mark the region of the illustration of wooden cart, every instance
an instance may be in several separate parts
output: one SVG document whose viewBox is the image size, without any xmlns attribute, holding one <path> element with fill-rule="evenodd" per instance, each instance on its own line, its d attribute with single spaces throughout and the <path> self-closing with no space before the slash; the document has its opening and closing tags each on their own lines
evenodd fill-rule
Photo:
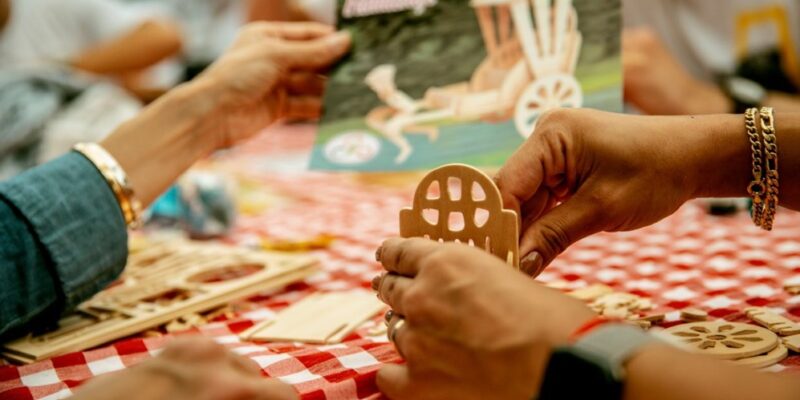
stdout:
<svg viewBox="0 0 800 400">
<path fill-rule="evenodd" d="M 470 81 L 442 87 L 428 88 L 422 100 L 415 100 L 397 88 L 394 83 L 395 67 L 387 64 L 376 66 L 365 78 L 365 82 L 386 105 L 377 107 L 366 116 L 366 125 L 382 134 L 401 150 L 394 162 L 401 164 L 411 155 L 412 149 L 404 134 L 425 133 L 434 141 L 438 136 L 438 128 L 433 122 L 447 120 L 468 120 L 501 121 L 513 118 L 517 132 L 527 138 L 533 131 L 537 119 L 543 112 L 559 107 L 581 107 L 583 100 L 582 90 L 574 75 L 582 39 L 577 27 L 577 14 L 570 0 L 472 0 L 483 36 L 487 56 L 474 71 Z"/>
</svg>

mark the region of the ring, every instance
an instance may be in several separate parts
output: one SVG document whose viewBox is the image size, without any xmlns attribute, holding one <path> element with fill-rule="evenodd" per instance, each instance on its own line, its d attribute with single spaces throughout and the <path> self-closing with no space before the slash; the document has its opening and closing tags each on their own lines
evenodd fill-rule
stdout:
<svg viewBox="0 0 800 400">
<path fill-rule="evenodd" d="M 390 310 L 387 311 L 384 316 L 385 320 L 385 323 L 388 325 L 391 321 L 391 320 L 394 315 L 394 311 L 390 309 Z"/>
<path fill-rule="evenodd" d="M 395 341 L 397 333 L 398 332 L 400 328 L 402 328 L 406 321 L 402 318 L 399 318 L 390 331 L 389 340 L 396 345 L 397 345 L 396 341 Z"/>
</svg>

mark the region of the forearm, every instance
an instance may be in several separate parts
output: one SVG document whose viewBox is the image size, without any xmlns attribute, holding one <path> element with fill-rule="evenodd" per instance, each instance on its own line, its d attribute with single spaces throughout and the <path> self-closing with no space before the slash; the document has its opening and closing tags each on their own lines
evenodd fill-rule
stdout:
<svg viewBox="0 0 800 400">
<path fill-rule="evenodd" d="M 722 361 L 683 352 L 665 345 L 653 345 L 644 349 L 627 364 L 627 376 L 623 399 L 674 400 L 689 400 L 693 399 L 714 400 L 757 399 L 786 400 L 800 398 L 800 380 L 793 376 L 760 372 L 744 367 L 739 367 Z"/>
<path fill-rule="evenodd" d="M 214 110 L 220 97 L 214 84 L 200 79 L 176 88 L 144 109 L 140 115 L 122 125 L 101 144 L 118 162 L 125 171 L 138 198 L 145 206 L 149 204 L 168 188 L 172 183 L 196 161 L 206 156 L 219 147 L 218 136 L 214 130 L 220 128 Z"/>
<path fill-rule="evenodd" d="M 714 115 L 708 116 L 686 117 L 692 119 L 687 124 L 686 130 L 691 138 L 689 144 L 697 155 L 694 164 L 687 167 L 692 169 L 697 181 L 697 197 L 748 197 L 747 187 L 752 179 L 751 147 L 744 126 L 744 117 L 740 115 Z M 796 210 L 800 209 L 800 113 L 775 112 L 775 122 L 779 164 L 780 204 Z"/>
<path fill-rule="evenodd" d="M 149 67 L 168 57 L 174 55 L 180 51 L 181 45 L 180 35 L 176 27 L 169 23 L 158 21 L 150 21 L 141 25 L 131 32 L 115 40 L 101 44 L 84 52 L 71 62 L 74 67 L 85 71 L 99 74 L 110 75 L 118 74 L 141 70 Z"/>
</svg>

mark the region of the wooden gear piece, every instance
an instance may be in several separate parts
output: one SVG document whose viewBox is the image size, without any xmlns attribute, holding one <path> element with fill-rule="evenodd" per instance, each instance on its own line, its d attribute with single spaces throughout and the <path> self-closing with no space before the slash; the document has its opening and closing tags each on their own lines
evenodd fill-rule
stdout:
<svg viewBox="0 0 800 400">
<path fill-rule="evenodd" d="M 374 294 L 361 291 L 353 291 L 342 293 L 318 293 L 310 295 L 299 302 L 283 310 L 273 319 L 262 322 L 241 333 L 240 337 L 245 340 L 262 341 L 293 341 L 317 344 L 336 343 L 340 342 L 348 335 L 372 317 L 386 308 L 385 304 L 378 300 Z"/>
<path fill-rule="evenodd" d="M 37 336 L 29 336 L 4 344 L 1 351 L 4 356 L 25 363 L 41 360 L 65 353 L 87 349 L 117 339 L 138 333 L 188 315 L 214 309 L 230 302 L 264 290 L 275 289 L 303 279 L 317 271 L 317 261 L 313 256 L 259 251 L 214 244 L 200 244 L 178 241 L 156 245 L 130 256 L 125 270 L 118 283 L 101 292 L 79 306 L 76 312 L 63 318 L 59 323 L 59 329 Z"/>
<path fill-rule="evenodd" d="M 774 349 L 764 354 L 729 361 L 735 364 L 755 368 L 764 368 L 775 364 L 785 359 L 788 355 L 788 349 L 780 342 Z"/>
<path fill-rule="evenodd" d="M 470 166 L 461 164 L 449 164 L 433 170 L 424 177 L 416 189 L 412 208 L 406 208 L 400 211 L 400 235 L 405 238 L 414 237 L 423 237 L 441 242 L 450 241 L 462 243 L 481 248 L 497 256 L 515 267 L 519 267 L 519 233 L 517 213 L 503 208 L 500 192 L 490 177 L 481 171 Z M 427 220 L 424 214 L 426 210 L 433 210 L 437 215 L 434 221 Z M 460 215 L 464 226 L 455 226 L 454 220 Z M 479 221 L 481 210 L 486 217 L 486 221 Z M 439 188 L 438 194 L 433 189 Z"/>
<path fill-rule="evenodd" d="M 687 349 L 695 353 L 706 355 L 716 358 L 732 360 L 750 357 L 768 353 L 776 347 L 779 341 L 777 335 L 766 329 L 751 324 L 722 321 L 705 321 L 677 325 L 666 329 L 665 332 L 688 345 Z"/>
</svg>

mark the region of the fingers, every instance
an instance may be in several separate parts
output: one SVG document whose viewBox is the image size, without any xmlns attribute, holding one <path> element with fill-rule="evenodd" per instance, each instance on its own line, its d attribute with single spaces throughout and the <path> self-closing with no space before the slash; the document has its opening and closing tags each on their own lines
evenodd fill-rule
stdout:
<svg viewBox="0 0 800 400">
<path fill-rule="evenodd" d="M 520 245 L 520 254 L 524 254 L 520 263 L 523 271 L 533 276 L 538 275 L 549 262 L 573 243 L 593 233 L 603 230 L 602 217 L 603 210 L 598 206 L 599 202 L 587 195 L 590 190 L 583 190 L 562 204 L 553 208 L 533 223 L 523 234 Z"/>
<path fill-rule="evenodd" d="M 278 37 L 288 40 L 306 40 L 313 39 L 328 35 L 333 33 L 335 29 L 329 25 L 313 22 L 293 22 L 289 23 L 271 22 L 255 22 L 248 25 L 247 29 L 264 35 Z"/>
<path fill-rule="evenodd" d="M 381 275 L 379 280 L 375 286 L 379 298 L 393 309 L 395 313 L 402 315 L 406 314 L 402 300 L 404 295 L 411 286 L 413 282 L 413 279 L 390 273 Z"/>
<path fill-rule="evenodd" d="M 295 400 L 300 398 L 294 388 L 288 384 L 276 379 L 266 379 L 259 378 L 255 383 L 255 394 L 254 398 L 257 400 Z"/>
<path fill-rule="evenodd" d="M 405 338 L 407 337 L 406 333 L 407 329 L 406 325 L 406 321 L 403 317 L 394 312 L 392 317 L 388 323 L 387 328 L 387 336 L 392 343 L 394 344 L 398 352 L 402 357 L 404 353 L 403 350 L 406 346 Z"/>
<path fill-rule="evenodd" d="M 317 69 L 328 66 L 343 56 L 349 49 L 351 42 L 350 34 L 346 32 L 338 32 L 333 34 L 306 41 L 282 42 L 274 42 L 264 43 L 264 51 L 276 57 L 276 60 L 283 63 L 290 68 L 300 68 Z"/>
<path fill-rule="evenodd" d="M 319 96 L 323 94 L 326 80 L 324 76 L 317 73 L 305 71 L 297 71 L 289 73 L 285 80 L 285 86 L 290 94 L 312 95 Z"/>
<path fill-rule="evenodd" d="M 282 116 L 291 120 L 306 120 L 320 118 L 322 107 L 322 101 L 319 97 L 309 96 L 290 96 L 285 100 Z"/>
<path fill-rule="evenodd" d="M 376 378 L 376 383 L 381 392 L 389 398 L 395 400 L 409 398 L 413 398 L 408 395 L 413 395 L 414 391 L 407 366 L 401 365 L 393 365 L 389 364 L 382 367 L 378 372 Z"/>
<path fill-rule="evenodd" d="M 397 238 L 385 240 L 376 253 L 376 258 L 384 267 L 387 271 L 406 276 L 413 277 L 419 272 L 420 262 L 423 257 L 428 256 L 432 253 L 441 249 L 443 244 L 426 239 L 420 238 L 411 238 L 409 239 Z"/>
</svg>

